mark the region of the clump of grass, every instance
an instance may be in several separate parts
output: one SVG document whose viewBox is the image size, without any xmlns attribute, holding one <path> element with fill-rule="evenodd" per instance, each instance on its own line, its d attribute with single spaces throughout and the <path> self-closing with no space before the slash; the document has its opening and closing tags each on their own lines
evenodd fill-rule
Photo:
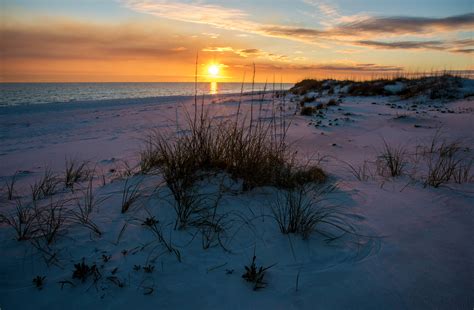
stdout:
<svg viewBox="0 0 474 310">
<path fill-rule="evenodd" d="M 286 134 L 289 124 L 276 124 L 276 117 L 265 124 L 260 118 L 255 122 L 236 119 L 232 121 L 217 121 L 204 112 L 199 116 L 194 118 L 187 116 L 187 127 L 189 132 L 172 139 L 157 132 L 152 133 L 150 137 L 154 150 L 149 149 L 146 154 L 155 154 L 151 157 L 159 158 L 158 167 L 179 205 L 195 198 L 192 194 L 184 194 L 191 192 L 199 174 L 204 172 L 221 171 L 229 173 L 233 178 L 243 180 L 243 190 L 248 190 L 260 186 L 278 186 L 281 177 L 292 163 L 295 153 L 291 151 L 286 141 Z M 142 161 L 145 167 L 154 160 L 150 157 Z"/>
<path fill-rule="evenodd" d="M 299 187 L 289 190 L 277 194 L 277 198 L 271 207 L 273 217 L 282 233 L 287 234 L 291 233 L 300 235 L 304 239 L 308 239 L 313 232 L 317 231 L 322 234 L 328 236 L 332 239 L 337 238 L 337 236 L 329 236 L 329 233 L 324 231 L 320 226 L 325 225 L 334 228 L 343 234 L 352 230 L 344 218 L 344 214 L 339 211 L 336 207 L 326 207 L 322 205 L 323 196 L 334 189 L 334 187 L 325 187 L 317 189 L 313 186 L 299 186 Z"/>
<path fill-rule="evenodd" d="M 248 266 L 244 266 L 245 270 L 245 272 L 242 276 L 247 282 L 251 282 L 253 285 L 253 290 L 258 290 L 264 288 L 268 284 L 264 281 L 264 277 L 267 270 L 274 266 L 276 264 L 266 267 L 262 267 L 264 266 L 257 267 L 256 262 L 256 255 L 254 254 L 251 262 Z"/>
<path fill-rule="evenodd" d="M 407 153 L 404 147 L 399 146 L 395 146 L 389 145 L 384 139 L 384 147 L 382 152 L 379 156 L 377 163 L 379 175 L 386 176 L 396 177 L 402 175 L 407 164 Z"/>
<path fill-rule="evenodd" d="M 64 183 L 66 188 L 74 189 L 74 184 L 82 180 L 89 179 L 91 171 L 87 168 L 88 162 L 84 161 L 82 162 L 75 161 L 77 160 L 66 159 L 65 168 Z"/>
<path fill-rule="evenodd" d="M 474 176 L 471 172 L 474 159 L 466 159 L 466 160 L 459 164 L 455 170 L 453 174 L 453 179 L 456 183 L 460 184 L 464 183 L 473 182 L 474 178 Z"/>
<path fill-rule="evenodd" d="M 16 239 L 19 241 L 28 240 L 35 236 L 37 229 L 35 222 L 35 213 L 33 208 L 27 207 L 22 204 L 21 200 L 16 200 L 16 208 L 14 213 L 10 215 L 6 215 L 0 214 L 0 223 L 5 223 L 12 228 L 13 228 L 16 234 Z"/>
<path fill-rule="evenodd" d="M 171 144 L 167 141 L 160 138 L 157 142 L 157 147 L 160 151 L 162 160 L 162 164 L 160 167 L 164 179 L 174 199 L 174 207 L 177 217 L 175 228 L 183 228 L 188 224 L 190 217 L 201 209 L 200 197 L 195 186 L 197 179 L 198 162 L 197 155 L 189 144 L 185 141 L 179 143 Z"/>
<path fill-rule="evenodd" d="M 48 245 L 52 244 L 55 239 L 62 233 L 64 233 L 67 217 L 65 212 L 65 208 L 66 200 L 59 200 L 55 201 L 51 200 L 47 205 L 42 207 L 35 205 L 34 210 L 35 219 L 37 226 L 39 236 L 37 237 L 42 237 L 46 243 Z"/>
<path fill-rule="evenodd" d="M 60 182 L 57 176 L 54 174 L 50 168 L 46 169 L 42 178 L 36 182 L 31 187 L 32 197 L 33 201 L 34 201 L 50 196 L 54 195 L 58 186 Z"/>
<path fill-rule="evenodd" d="M 102 203 L 108 198 L 97 198 L 94 193 L 93 188 L 93 180 L 94 179 L 90 178 L 87 186 L 83 193 L 82 199 L 77 202 L 77 210 L 72 210 L 73 217 L 76 222 L 83 225 L 100 237 L 102 233 L 98 226 L 94 223 L 90 217 L 93 211 Z"/>
<path fill-rule="evenodd" d="M 140 171 L 143 173 L 148 173 L 155 169 L 156 168 L 161 165 L 161 160 L 160 155 L 158 151 L 154 146 L 153 142 L 149 136 L 147 143 L 146 141 L 145 147 L 140 153 Z"/>
<path fill-rule="evenodd" d="M 138 182 L 134 184 L 129 184 L 130 179 L 126 179 L 122 192 L 121 213 L 125 213 L 129 210 L 131 206 L 139 200 L 141 196 L 140 190 L 141 186 L 141 182 Z"/>
<path fill-rule="evenodd" d="M 472 157 L 469 156 L 467 151 L 462 147 L 461 143 L 457 141 L 453 142 L 448 142 L 445 140 L 441 140 L 437 134 L 433 139 L 430 146 L 423 153 L 427 163 L 427 174 L 425 178 L 425 186 L 439 187 L 443 184 L 452 180 L 459 183 L 468 182 L 473 178 L 470 172 L 472 164 Z"/>
<path fill-rule="evenodd" d="M 322 168 L 317 165 L 306 165 L 301 167 L 297 167 L 293 164 L 289 164 L 286 171 L 282 171 L 278 185 L 279 188 L 288 189 L 293 189 L 297 187 L 305 186 L 307 184 L 324 184 L 327 180 L 327 175 Z"/>
<path fill-rule="evenodd" d="M 350 173 L 359 181 L 364 182 L 368 181 L 371 177 L 373 178 L 374 176 L 369 166 L 369 162 L 365 159 L 364 161 L 361 165 L 357 165 L 346 162 L 344 162 L 347 166 Z"/>
</svg>

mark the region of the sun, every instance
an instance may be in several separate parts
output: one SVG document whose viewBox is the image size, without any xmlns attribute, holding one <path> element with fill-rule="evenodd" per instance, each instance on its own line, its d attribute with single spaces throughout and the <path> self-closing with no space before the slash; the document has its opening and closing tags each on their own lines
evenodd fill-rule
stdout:
<svg viewBox="0 0 474 310">
<path fill-rule="evenodd" d="M 217 65 L 210 65 L 208 68 L 208 73 L 213 76 L 217 76 L 219 73 L 219 66 Z"/>
</svg>

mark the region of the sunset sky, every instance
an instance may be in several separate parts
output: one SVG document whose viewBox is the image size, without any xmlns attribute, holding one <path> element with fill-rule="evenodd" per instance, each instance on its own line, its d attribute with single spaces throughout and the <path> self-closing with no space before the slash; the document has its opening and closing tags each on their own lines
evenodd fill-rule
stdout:
<svg viewBox="0 0 474 310">
<path fill-rule="evenodd" d="M 258 81 L 277 79 L 286 82 L 294 82 L 305 77 L 355 77 L 360 75 L 371 76 L 405 71 L 460 70 L 474 70 L 474 5 L 472 0 L 335 0 L 265 0 L 261 1 L 241 0 L 220 1 L 216 0 L 174 1 L 143 0 L 1 0 L 1 81 L 12 82 L 165 81 L 194 81 L 196 54 L 198 52 L 198 73 L 200 81 L 241 82 L 245 71 L 247 82 L 251 79 L 253 62 L 256 66 Z M 208 68 L 212 65 L 218 66 L 219 73 L 210 77 Z"/>
</svg>

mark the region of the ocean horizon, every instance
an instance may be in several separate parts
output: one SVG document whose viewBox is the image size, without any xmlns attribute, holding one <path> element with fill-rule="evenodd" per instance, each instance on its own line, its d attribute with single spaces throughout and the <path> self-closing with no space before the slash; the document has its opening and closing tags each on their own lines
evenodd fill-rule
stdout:
<svg viewBox="0 0 474 310">
<path fill-rule="evenodd" d="M 121 99 L 133 99 L 155 97 L 182 96 L 194 96 L 196 91 L 195 83 L 191 82 L 78 82 L 76 83 L 0 83 L 0 107 L 55 103 L 65 103 Z M 267 83 L 244 83 L 242 89 L 242 83 L 222 82 L 198 82 L 197 87 L 197 95 L 214 95 L 238 93 L 242 92 L 261 91 L 265 89 L 269 90 L 273 90 L 273 84 Z M 275 90 L 285 90 L 290 88 L 293 84 L 289 83 L 275 84 Z"/>
</svg>

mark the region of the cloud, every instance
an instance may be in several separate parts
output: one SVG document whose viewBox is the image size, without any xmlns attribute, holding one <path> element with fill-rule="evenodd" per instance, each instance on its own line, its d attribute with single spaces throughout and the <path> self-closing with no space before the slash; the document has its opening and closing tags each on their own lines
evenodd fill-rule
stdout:
<svg viewBox="0 0 474 310">
<path fill-rule="evenodd" d="M 224 47 L 207 47 L 202 49 L 202 51 L 207 52 L 211 52 L 226 53 L 226 52 L 234 54 L 244 58 L 250 57 L 265 58 L 269 60 L 276 61 L 287 61 L 288 57 L 285 55 L 281 55 L 272 53 L 259 49 L 254 48 L 242 49 L 235 49 L 231 47 L 228 46 Z"/>
<path fill-rule="evenodd" d="M 376 48 L 389 49 L 428 49 L 443 50 L 445 49 L 443 41 L 410 41 L 388 42 L 372 41 L 366 40 L 368 41 L 357 41 L 356 43 L 363 46 L 371 46 Z"/>
<path fill-rule="evenodd" d="M 241 10 L 237 9 L 227 8 L 217 5 L 207 4 L 200 2 L 186 3 L 177 1 L 157 0 L 122 0 L 121 2 L 128 8 L 136 11 L 173 20 L 195 23 L 202 24 L 206 24 L 225 29 L 238 30 L 242 28 L 247 32 L 251 24 L 247 20 L 248 14 Z M 244 24 L 238 23 L 244 21 Z"/>
<path fill-rule="evenodd" d="M 334 21 L 331 26 L 324 29 L 319 29 L 308 27 L 298 27 L 287 25 L 264 24 L 250 20 L 249 14 L 241 10 L 217 5 L 206 4 L 201 1 L 181 2 L 162 0 L 122 0 L 125 6 L 133 10 L 169 19 L 192 23 L 206 24 L 217 28 L 261 35 L 305 42 L 315 44 L 325 41 L 342 41 L 348 44 L 352 44 L 354 40 L 357 46 L 362 44 L 356 41 L 364 42 L 375 41 L 378 37 L 413 35 L 437 34 L 442 31 L 453 32 L 465 29 L 469 30 L 474 27 L 474 13 L 470 13 L 442 18 L 412 17 L 399 16 L 395 17 L 375 17 L 359 15 L 351 16 L 341 16 L 335 6 L 320 0 L 303 0 L 308 4 L 317 8 L 322 15 L 328 16 Z M 368 47 L 381 48 L 383 45 L 369 44 L 364 45 Z M 430 48 L 435 49 L 437 44 L 432 44 Z M 385 48 L 392 48 L 389 44 Z"/>
<path fill-rule="evenodd" d="M 225 47 L 207 47 L 202 49 L 202 51 L 207 52 L 220 52 L 218 53 L 227 52 L 234 52 L 234 49 L 232 47 L 228 47 L 229 46 Z"/>
<path fill-rule="evenodd" d="M 397 34 L 401 35 L 427 33 L 432 33 L 438 31 L 457 31 L 461 29 L 472 29 L 474 26 L 474 13 L 469 13 L 467 14 L 459 15 L 443 18 L 408 17 L 369 17 L 357 21 L 340 24 L 329 31 L 335 34 L 345 35 L 370 34 Z"/>
<path fill-rule="evenodd" d="M 472 46 L 474 46 L 474 40 L 470 39 L 463 39 L 465 40 L 445 41 L 397 41 L 393 42 L 377 41 L 364 40 L 355 42 L 357 45 L 366 46 L 372 47 L 380 49 L 417 49 L 430 50 L 445 51 L 457 53 L 472 53 Z"/>
<path fill-rule="evenodd" d="M 149 33 L 130 25 L 106 25 L 84 24 L 71 21 L 66 22 L 60 21 L 50 21 L 48 25 L 28 24 L 18 24 L 0 27 L 0 47 L 3 59 L 68 59 L 85 60 L 120 59 L 178 59 L 188 54 L 192 55 L 193 46 L 182 46 L 183 41 L 170 35 L 157 38 L 153 32 Z M 169 46 L 176 46 L 174 49 Z"/>
<path fill-rule="evenodd" d="M 279 70 L 289 70 L 306 71 L 339 72 L 369 73 L 384 72 L 397 72 L 405 70 L 402 66 L 382 65 L 368 63 L 331 63 L 327 64 L 315 64 L 309 65 L 287 64 L 280 65 L 274 64 L 270 64 L 260 65 L 257 67 L 262 67 L 266 69 Z"/>
<path fill-rule="evenodd" d="M 312 7 L 316 11 L 300 11 L 304 14 L 317 19 L 322 25 L 327 26 L 333 25 L 336 21 L 342 18 L 342 17 L 337 6 L 326 1 L 320 0 L 303 0 L 303 2 Z"/>
</svg>

